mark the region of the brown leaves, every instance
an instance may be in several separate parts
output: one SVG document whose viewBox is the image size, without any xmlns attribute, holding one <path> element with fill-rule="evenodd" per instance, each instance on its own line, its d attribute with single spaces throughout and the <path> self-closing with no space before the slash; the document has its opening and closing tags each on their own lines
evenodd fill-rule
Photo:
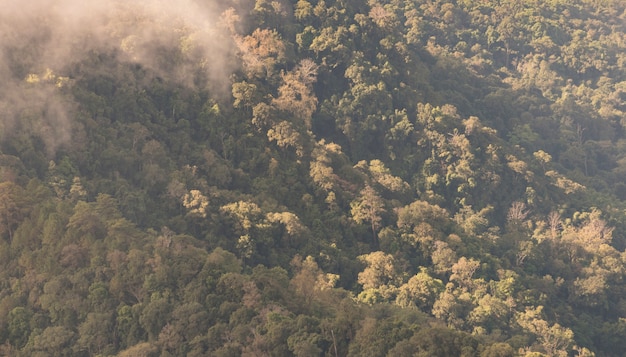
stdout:
<svg viewBox="0 0 626 357">
<path fill-rule="evenodd" d="M 235 40 L 241 56 L 246 74 L 251 78 L 261 78 L 270 77 L 274 72 L 275 66 L 285 59 L 285 46 L 277 31 L 273 30 L 257 28 L 252 34 L 244 37 L 236 36 Z"/>
</svg>

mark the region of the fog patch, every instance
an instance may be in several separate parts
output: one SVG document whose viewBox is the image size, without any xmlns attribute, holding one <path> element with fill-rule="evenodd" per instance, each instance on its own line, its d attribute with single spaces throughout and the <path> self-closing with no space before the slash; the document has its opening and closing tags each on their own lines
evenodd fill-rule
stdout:
<svg viewBox="0 0 626 357">
<path fill-rule="evenodd" d="M 219 19 L 226 6 L 219 8 L 215 5 L 185 0 L 175 2 L 155 0 L 122 1 L 41 0 L 37 1 L 8 2 L 0 10 L 0 77 L 4 79 L 0 84 L 0 137 L 6 138 L 21 129 L 40 137 L 45 145 L 46 153 L 51 157 L 60 146 L 71 144 L 72 117 L 75 107 L 67 90 L 73 79 L 64 76 L 67 69 L 94 53 L 117 53 L 119 60 L 139 64 L 164 80 L 195 89 L 207 89 L 215 96 L 229 96 L 229 78 L 236 68 L 232 35 Z"/>
</svg>

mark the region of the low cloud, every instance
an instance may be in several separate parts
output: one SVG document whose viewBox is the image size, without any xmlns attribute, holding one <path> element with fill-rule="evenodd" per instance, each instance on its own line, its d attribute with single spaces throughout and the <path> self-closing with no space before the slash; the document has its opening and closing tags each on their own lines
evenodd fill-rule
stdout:
<svg viewBox="0 0 626 357">
<path fill-rule="evenodd" d="M 227 95 L 229 91 L 229 77 L 236 67 L 233 60 L 234 44 L 226 26 L 220 26 L 219 17 L 226 7 L 188 0 L 176 1 L 146 0 L 124 1 L 40 0 L 36 1 L 8 2 L 0 10 L 0 78 L 4 78 L 0 86 L 0 136 L 6 138 L 18 129 L 27 130 L 42 138 L 50 157 L 60 145 L 70 141 L 72 102 L 59 89 L 71 82 L 64 82 L 65 71 L 94 53 L 116 53 L 121 60 L 139 64 L 165 80 L 191 87 L 204 86 L 215 95 Z M 198 82 L 198 73 L 205 77 Z"/>
</svg>

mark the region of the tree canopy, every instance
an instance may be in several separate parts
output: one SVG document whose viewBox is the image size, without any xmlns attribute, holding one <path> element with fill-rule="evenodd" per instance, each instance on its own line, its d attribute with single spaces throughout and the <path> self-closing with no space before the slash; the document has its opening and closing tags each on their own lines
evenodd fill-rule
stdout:
<svg viewBox="0 0 626 357">
<path fill-rule="evenodd" d="M 0 87 L 0 355 L 31 356 L 563 356 L 621 356 L 626 349 L 626 110 L 626 4 L 622 1 L 448 1 L 220 0 L 210 4 L 189 0 L 162 8 L 158 1 L 70 9 L 65 0 L 52 7 L 0 10 L 0 72 L 5 80 Z"/>
</svg>

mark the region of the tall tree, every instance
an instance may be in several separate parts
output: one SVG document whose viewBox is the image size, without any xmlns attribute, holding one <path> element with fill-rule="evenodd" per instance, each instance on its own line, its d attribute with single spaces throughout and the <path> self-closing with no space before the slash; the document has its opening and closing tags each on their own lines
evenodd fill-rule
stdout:
<svg viewBox="0 0 626 357">
<path fill-rule="evenodd" d="M 360 224 L 365 222 L 369 222 L 375 244 L 378 244 L 377 232 L 380 227 L 382 219 L 381 215 L 384 211 L 384 201 L 370 185 L 367 184 L 360 192 L 358 197 L 350 203 L 352 218 L 355 222 Z"/>
</svg>

